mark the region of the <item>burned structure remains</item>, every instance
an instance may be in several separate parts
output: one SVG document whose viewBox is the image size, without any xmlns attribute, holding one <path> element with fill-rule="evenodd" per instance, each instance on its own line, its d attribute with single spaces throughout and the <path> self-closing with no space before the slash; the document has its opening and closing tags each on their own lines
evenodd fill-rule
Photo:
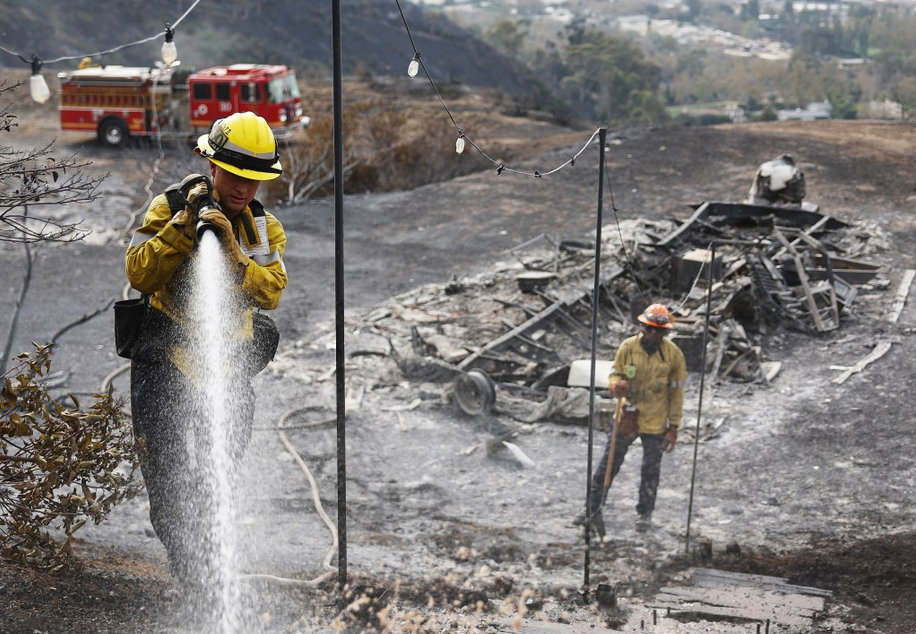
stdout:
<svg viewBox="0 0 916 634">
<path fill-rule="evenodd" d="M 836 330 L 854 307 L 859 288 L 886 288 L 889 282 L 867 258 L 872 232 L 818 212 L 816 206 L 797 202 L 779 204 L 704 202 L 684 221 L 632 219 L 606 224 L 602 229 L 595 386 L 601 395 L 617 343 L 636 330 L 635 316 L 651 302 L 665 302 L 676 316 L 674 338 L 685 353 L 691 372 L 705 370 L 707 379 L 767 383 L 779 370 L 779 363 L 770 361 L 760 342 L 767 333 L 788 329 L 814 336 Z M 488 273 L 414 290 L 398 297 L 366 317 L 360 326 L 372 328 L 392 341 L 391 354 L 407 378 L 450 384 L 456 405 L 468 415 L 490 412 L 499 396 L 499 410 L 523 421 L 550 419 L 582 422 L 587 407 L 590 381 L 595 252 L 595 240 L 561 240 L 543 234 L 515 247 Z M 794 182 L 794 193 L 805 192 L 798 175 L 784 174 L 781 183 Z M 393 341 L 411 341 L 399 347 Z"/>
</svg>

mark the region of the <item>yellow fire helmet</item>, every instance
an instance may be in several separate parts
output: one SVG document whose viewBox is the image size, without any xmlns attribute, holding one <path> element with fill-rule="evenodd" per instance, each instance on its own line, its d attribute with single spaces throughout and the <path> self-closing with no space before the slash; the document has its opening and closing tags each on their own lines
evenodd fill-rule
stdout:
<svg viewBox="0 0 916 634">
<path fill-rule="evenodd" d="M 282 172 L 277 143 L 266 120 L 252 112 L 234 113 L 228 117 L 215 121 L 208 134 L 200 136 L 195 151 L 229 172 L 248 179 L 263 181 L 277 178 Z"/>
</svg>

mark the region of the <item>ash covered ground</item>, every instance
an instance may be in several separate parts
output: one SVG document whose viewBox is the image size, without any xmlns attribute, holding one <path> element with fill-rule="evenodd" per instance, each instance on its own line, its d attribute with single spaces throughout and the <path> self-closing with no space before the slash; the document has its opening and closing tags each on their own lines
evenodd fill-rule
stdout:
<svg viewBox="0 0 916 634">
<path fill-rule="evenodd" d="M 829 215 L 855 224 L 871 234 L 867 259 L 882 266 L 885 288 L 863 289 L 837 330 L 817 337 L 774 327 L 756 343 L 782 368 L 770 385 L 706 381 L 701 421 L 718 429 L 698 446 L 690 541 L 711 541 L 712 557 L 702 558 L 685 542 L 694 448 L 688 441 L 664 460 L 654 530 L 638 534 L 634 528 L 639 451 L 632 453 L 618 478 L 606 516 L 609 538 L 589 551 L 591 590 L 602 582 L 617 587 L 618 607 L 609 611 L 581 601 L 586 542 L 569 521 L 582 504 L 586 485 L 587 430 L 584 426 L 540 421 L 527 424 L 500 412 L 469 418 L 449 398 L 450 382 L 407 378 L 387 350 L 410 345 L 410 326 L 435 327 L 436 322 L 490 311 L 501 282 L 518 272 L 508 250 L 541 234 L 576 240 L 595 231 L 598 148 L 587 149 L 573 167 L 542 180 L 489 171 L 409 192 L 348 197 L 345 206 L 347 337 L 347 565 L 354 584 L 390 600 L 401 631 L 412 609 L 425 615 L 429 631 L 509 631 L 513 626 L 635 631 L 652 620 L 647 606 L 662 586 L 678 585 L 694 566 L 778 576 L 834 592 L 825 615 L 809 631 L 909 633 L 914 615 L 913 418 L 910 406 L 916 315 L 908 304 L 895 324 L 885 318 L 905 269 L 913 268 L 914 129 L 904 124 L 825 122 L 756 124 L 711 128 L 679 127 L 610 131 L 605 226 L 619 219 L 688 218 L 691 202 L 743 200 L 758 165 L 782 153 L 791 154 L 806 176 L 808 199 Z M 334 533 L 319 515 L 309 482 L 276 430 L 281 420 L 293 428 L 285 434 L 316 480 L 321 507 L 335 520 L 337 497 L 336 430 L 323 422 L 335 416 L 333 202 L 315 201 L 305 206 L 276 210 L 288 233 L 289 288 L 275 316 L 283 336 L 278 357 L 255 381 L 259 396 L 254 444 L 246 459 L 239 522 L 246 544 L 245 572 L 306 581 L 321 576 Z M 164 551 L 152 533 L 143 496 L 115 510 L 106 522 L 79 531 L 73 566 L 54 576 L 3 563 L 0 569 L 3 632 L 194 632 L 166 571 Z M 116 233 L 146 196 L 141 190 L 157 152 L 153 149 L 113 153 L 90 143 L 82 150 L 99 171 L 112 171 L 100 201 L 79 213 L 95 234 L 84 244 L 41 247 L 16 342 L 21 349 L 122 294 L 125 237 Z M 248 606 L 265 632 L 328 631 L 336 613 L 332 580 L 310 589 L 263 578 L 252 582 Z M 87 394 L 123 365 L 113 352 L 111 314 L 105 313 L 64 335 L 54 361 L 68 391 Z M 22 249 L 2 245 L 2 302 L 12 307 L 22 276 Z M 522 161 L 522 169 L 544 171 L 565 161 L 582 147 L 574 143 Z M 893 343 L 889 353 L 840 385 L 831 380 L 882 341 Z M 684 425 L 696 425 L 700 377 L 690 375 Z M 493 439 L 510 438 L 535 464 L 526 467 L 505 450 L 494 451 Z M 53 124 L 29 123 L 15 144 L 53 134 Z M 735 624 L 679 623 L 680 631 L 727 631 Z M 602 346 L 614 347 L 620 329 L 603 330 Z M 370 620 L 351 622 L 347 629 L 382 629 Z M 127 397 L 126 374 L 114 377 L 115 390 Z M 76 150 L 79 142 L 61 140 L 63 149 Z M 520 604 L 529 610 L 518 622 Z"/>
</svg>

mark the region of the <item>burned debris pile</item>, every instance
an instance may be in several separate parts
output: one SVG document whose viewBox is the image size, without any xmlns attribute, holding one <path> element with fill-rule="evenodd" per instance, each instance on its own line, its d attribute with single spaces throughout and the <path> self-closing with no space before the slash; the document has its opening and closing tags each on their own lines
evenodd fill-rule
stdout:
<svg viewBox="0 0 916 634">
<path fill-rule="evenodd" d="M 889 284 L 879 267 L 866 260 L 874 233 L 798 205 L 783 206 L 742 203 L 704 202 L 685 221 L 632 219 L 603 227 L 599 279 L 596 390 L 602 390 L 618 343 L 636 330 L 635 316 L 651 302 L 666 302 L 676 317 L 674 338 L 686 354 L 690 371 L 704 370 L 716 380 L 767 383 L 779 370 L 778 362 L 769 362 L 760 342 L 766 334 L 786 328 L 815 336 L 840 328 L 862 288 L 885 289 Z M 596 250 L 594 240 L 563 241 L 543 234 L 505 253 L 506 259 L 485 273 L 416 289 L 393 299 L 364 316 L 358 325 L 389 339 L 391 355 L 407 379 L 450 383 L 455 402 L 468 415 L 490 412 L 499 393 L 500 410 L 520 420 L 566 420 L 581 423 L 588 410 Z"/>
</svg>

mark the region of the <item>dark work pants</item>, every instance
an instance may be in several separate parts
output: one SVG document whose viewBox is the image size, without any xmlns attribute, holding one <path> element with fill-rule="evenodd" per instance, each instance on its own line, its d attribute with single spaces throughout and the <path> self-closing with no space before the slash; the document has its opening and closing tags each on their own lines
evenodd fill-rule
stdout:
<svg viewBox="0 0 916 634">
<path fill-rule="evenodd" d="M 157 535 L 166 549 L 172 574 L 182 584 L 200 585 L 204 583 L 214 555 L 211 532 L 214 514 L 213 469 L 229 469 L 229 465 L 213 465 L 212 460 L 212 437 L 202 406 L 199 391 L 168 361 L 138 361 L 135 356 L 131 371 L 131 403 L 135 438 L 140 442 L 140 464 L 150 503 L 150 520 Z M 254 399 L 249 381 L 241 380 L 233 385 L 231 399 L 232 421 L 225 421 L 231 431 L 230 453 L 232 461 L 241 459 L 250 439 Z"/>
<path fill-rule="evenodd" d="M 665 434 L 646 434 L 642 433 L 638 435 L 642 442 L 643 452 L 638 501 L 636 510 L 639 515 L 650 513 L 654 510 L 660 477 L 662 455 L 662 441 Z M 602 501 L 604 483 L 611 443 L 610 432 L 602 457 L 593 473 L 590 491 L 592 512 L 598 509 Z M 627 440 L 618 435 L 616 441 L 612 469 L 611 482 L 615 480 L 630 447 L 635 440 Z"/>
</svg>

